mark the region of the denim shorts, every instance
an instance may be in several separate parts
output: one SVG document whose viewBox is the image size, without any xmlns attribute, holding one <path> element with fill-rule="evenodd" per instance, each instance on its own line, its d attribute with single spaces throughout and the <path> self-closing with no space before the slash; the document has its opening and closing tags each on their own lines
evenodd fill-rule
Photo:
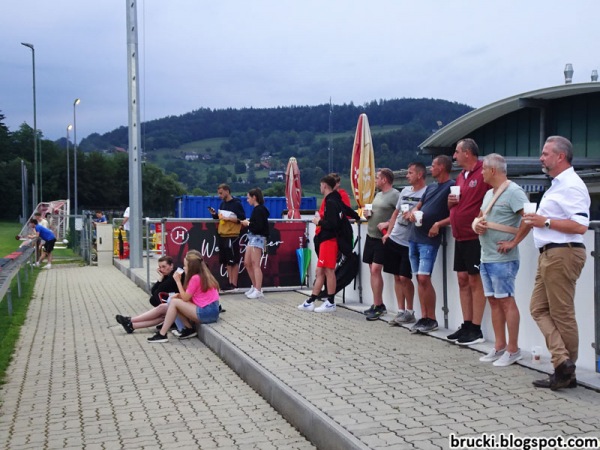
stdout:
<svg viewBox="0 0 600 450">
<path fill-rule="evenodd" d="M 480 274 L 484 289 L 484 295 L 487 297 L 504 298 L 509 297 L 514 297 L 515 287 L 515 280 L 519 267 L 519 260 L 514 261 L 491 263 L 481 263 Z"/>
<path fill-rule="evenodd" d="M 253 233 L 248 233 L 247 236 L 247 246 L 260 248 L 264 251 L 265 250 L 266 240 L 265 236 L 257 235 L 251 234 Z"/>
<path fill-rule="evenodd" d="M 198 319 L 200 323 L 204 324 L 213 323 L 217 321 L 219 316 L 219 301 L 215 301 L 204 307 L 200 307 L 196 306 L 196 310 Z"/>
<path fill-rule="evenodd" d="M 439 245 L 422 244 L 409 241 L 409 254 L 412 273 L 418 275 L 432 275 L 434 264 L 438 253 Z"/>
</svg>

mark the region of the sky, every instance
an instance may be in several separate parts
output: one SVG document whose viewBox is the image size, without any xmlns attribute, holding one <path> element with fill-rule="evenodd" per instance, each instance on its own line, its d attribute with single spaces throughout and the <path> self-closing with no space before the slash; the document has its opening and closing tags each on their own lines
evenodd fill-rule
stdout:
<svg viewBox="0 0 600 450">
<path fill-rule="evenodd" d="M 141 121 L 184 114 L 200 108 L 256 108 L 327 103 L 360 105 L 374 100 L 400 98 L 438 98 L 479 107 L 524 92 L 563 84 L 565 63 L 574 64 L 574 83 L 589 82 L 592 69 L 600 69 L 598 22 L 600 4 L 599 0 L 411 0 L 219 0 L 137 0 Z M 16 131 L 25 122 L 33 127 L 32 51 L 21 42 L 35 45 L 37 125 L 47 139 L 55 140 L 66 136 L 66 127 L 74 122 L 74 99 L 82 99 L 76 110 L 77 140 L 128 125 L 126 0 L 83 1 L 79 0 L 6 0 L 0 14 L 0 111 L 10 131 Z"/>
</svg>

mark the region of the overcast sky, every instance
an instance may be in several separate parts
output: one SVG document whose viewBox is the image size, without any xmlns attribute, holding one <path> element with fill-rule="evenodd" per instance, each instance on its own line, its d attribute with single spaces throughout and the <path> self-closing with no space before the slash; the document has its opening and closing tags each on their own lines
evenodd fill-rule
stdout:
<svg viewBox="0 0 600 450">
<path fill-rule="evenodd" d="M 589 82 L 592 69 L 600 69 L 599 32 L 600 0 L 557 0 L 419 0 L 294 0 L 138 0 L 138 15 L 142 121 L 180 114 L 204 107 L 213 108 L 266 107 L 321 104 L 329 102 L 362 104 L 371 100 L 410 97 L 440 98 L 479 107 L 519 93 L 564 83 L 564 65 L 571 62 L 575 68 L 574 82 Z M 127 124 L 126 0 L 83 1 L 79 0 L 4 0 L 0 15 L 0 109 L 10 130 L 15 132 L 24 121 L 33 126 L 32 67 L 31 51 L 20 42 L 33 43 L 36 55 L 37 125 L 47 139 L 65 137 L 67 125 L 73 122 L 73 100 L 82 99 L 77 109 L 77 141 L 96 131 L 101 134 Z"/>
</svg>

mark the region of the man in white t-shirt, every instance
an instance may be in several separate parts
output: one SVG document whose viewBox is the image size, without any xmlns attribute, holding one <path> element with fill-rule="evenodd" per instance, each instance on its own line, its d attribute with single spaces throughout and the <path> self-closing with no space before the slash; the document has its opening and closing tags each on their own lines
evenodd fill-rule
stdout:
<svg viewBox="0 0 600 450">
<path fill-rule="evenodd" d="M 123 222 L 121 226 L 125 231 L 126 233 L 126 237 L 128 243 L 130 240 L 130 225 L 129 221 L 130 211 L 130 206 L 129 208 L 128 206 L 123 214 Z"/>
</svg>

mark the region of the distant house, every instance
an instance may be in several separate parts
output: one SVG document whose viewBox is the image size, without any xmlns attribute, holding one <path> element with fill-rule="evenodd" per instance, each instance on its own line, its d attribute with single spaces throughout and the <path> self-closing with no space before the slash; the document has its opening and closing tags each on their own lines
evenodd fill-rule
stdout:
<svg viewBox="0 0 600 450">
<path fill-rule="evenodd" d="M 187 161 L 196 161 L 199 159 L 199 155 L 195 152 L 187 152 L 186 154 L 185 152 L 184 159 Z"/>
<path fill-rule="evenodd" d="M 212 156 L 209 154 L 203 154 L 201 158 L 204 161 L 212 159 Z"/>
<path fill-rule="evenodd" d="M 127 150 L 121 147 L 119 147 L 115 146 L 114 148 L 114 152 L 117 153 L 127 153 Z"/>
<path fill-rule="evenodd" d="M 271 157 L 270 153 L 266 152 L 265 152 L 261 155 L 260 160 L 261 158 L 261 162 L 266 161 L 270 161 Z"/>
<path fill-rule="evenodd" d="M 285 178 L 285 172 L 283 171 L 269 171 L 269 176 L 268 174 L 269 181 L 283 181 Z"/>
</svg>

